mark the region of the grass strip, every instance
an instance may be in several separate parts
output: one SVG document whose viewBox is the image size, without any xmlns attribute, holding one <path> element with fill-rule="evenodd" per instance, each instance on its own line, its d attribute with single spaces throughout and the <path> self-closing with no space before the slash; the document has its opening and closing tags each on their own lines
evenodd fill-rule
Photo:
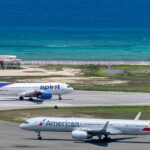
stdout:
<svg viewBox="0 0 150 150">
<path fill-rule="evenodd" d="M 150 120 L 150 106 L 95 106 L 93 107 L 66 107 L 56 109 L 52 108 L 36 108 L 28 109 L 14 110 L 0 111 L 0 120 L 16 122 L 22 122 L 28 118 L 40 116 L 59 117 L 86 117 L 105 118 L 124 119 L 132 119 L 136 116 L 138 112 L 142 112 L 141 120 L 142 119 Z"/>
</svg>

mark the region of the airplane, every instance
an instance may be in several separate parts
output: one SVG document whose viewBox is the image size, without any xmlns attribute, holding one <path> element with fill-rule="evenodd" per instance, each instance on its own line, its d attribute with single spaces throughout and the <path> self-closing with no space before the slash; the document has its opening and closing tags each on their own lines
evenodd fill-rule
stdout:
<svg viewBox="0 0 150 150">
<path fill-rule="evenodd" d="M 41 132 L 44 131 L 66 132 L 72 132 L 72 138 L 76 140 L 82 140 L 91 139 L 95 136 L 97 136 L 100 141 L 108 141 L 112 139 L 108 136 L 111 135 L 145 135 L 150 134 L 150 121 L 148 120 L 139 120 L 141 113 L 140 111 L 137 116 L 132 120 L 118 119 L 101 119 L 81 118 L 73 118 L 53 117 L 37 117 L 28 119 L 23 123 L 18 126 L 22 129 L 30 131 L 34 131 L 39 134 L 37 134 L 38 139 L 40 140 L 42 139 Z"/>
<path fill-rule="evenodd" d="M 24 97 L 28 97 L 29 99 L 29 101 L 33 101 L 33 97 L 43 100 L 47 100 L 52 98 L 52 95 L 58 95 L 60 100 L 62 99 L 61 95 L 66 94 L 72 93 L 74 90 L 70 85 L 63 83 L 59 83 L 55 82 L 51 83 L 19 83 L 7 82 L 4 82 L 0 83 L 0 94 L 3 95 L 17 95 L 19 98 L 19 100 L 24 100 Z"/>
</svg>

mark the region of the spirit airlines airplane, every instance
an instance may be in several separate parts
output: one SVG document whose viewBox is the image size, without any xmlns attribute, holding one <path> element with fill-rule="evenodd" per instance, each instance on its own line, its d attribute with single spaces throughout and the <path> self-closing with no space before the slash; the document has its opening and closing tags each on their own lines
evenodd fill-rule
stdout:
<svg viewBox="0 0 150 150">
<path fill-rule="evenodd" d="M 3 82 L 4 83 L 0 83 L 0 94 L 7 95 L 17 95 L 21 101 L 22 99 L 23 101 L 24 97 L 28 97 L 31 102 L 33 99 L 33 97 L 43 100 L 50 99 L 52 98 L 52 95 L 57 95 L 59 96 L 59 100 L 62 100 L 61 95 L 66 94 L 72 93 L 74 90 L 70 85 L 63 83 L 30 83 L 19 83 Z"/>
<path fill-rule="evenodd" d="M 76 140 L 81 140 L 90 139 L 95 136 L 96 136 L 101 140 L 110 140 L 109 135 L 145 135 L 150 134 L 150 121 L 143 120 L 139 120 L 140 114 L 142 113 L 139 113 L 135 118 L 134 120 L 113 119 L 97 119 L 77 118 L 69 118 L 45 117 L 41 117 L 31 118 L 27 120 L 19 126 L 20 128 L 25 130 L 34 131 L 38 133 L 38 139 L 42 139 L 41 134 L 40 136 L 41 131 L 45 131 L 72 132 L 72 138 Z"/>
</svg>

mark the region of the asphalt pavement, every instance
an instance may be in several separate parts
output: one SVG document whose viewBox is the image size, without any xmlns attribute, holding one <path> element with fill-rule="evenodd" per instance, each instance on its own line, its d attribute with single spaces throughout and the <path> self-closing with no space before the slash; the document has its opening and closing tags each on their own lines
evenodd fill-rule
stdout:
<svg viewBox="0 0 150 150">
<path fill-rule="evenodd" d="M 149 150 L 150 148 L 150 136 L 127 136 L 122 135 L 112 136 L 111 135 L 112 141 L 108 142 L 99 142 L 96 138 L 91 140 L 79 141 L 72 140 L 71 133 L 59 132 L 42 132 L 42 134 L 43 140 L 37 140 L 37 137 L 35 132 L 22 130 L 18 127 L 20 125 L 17 123 L 12 123 L 8 122 L 0 121 L 0 150 L 51 150 L 88 150 L 86 149 L 93 150 L 131 150 Z"/>
<path fill-rule="evenodd" d="M 19 101 L 17 97 L 11 96 L 5 95 L 7 96 L 0 96 L 0 110 L 15 109 L 29 108 L 38 107 L 52 107 L 57 106 L 62 107 L 66 106 L 64 107 L 88 106 L 111 106 L 130 105 L 150 105 L 150 93 L 144 93 L 124 92 L 113 92 L 93 91 L 75 91 L 72 93 L 67 95 L 63 95 L 62 97 L 63 99 L 62 100 L 58 100 L 58 96 L 52 96 L 54 97 L 50 100 L 43 101 L 34 99 L 34 101 L 32 102 L 27 100 L 23 101 Z"/>
</svg>

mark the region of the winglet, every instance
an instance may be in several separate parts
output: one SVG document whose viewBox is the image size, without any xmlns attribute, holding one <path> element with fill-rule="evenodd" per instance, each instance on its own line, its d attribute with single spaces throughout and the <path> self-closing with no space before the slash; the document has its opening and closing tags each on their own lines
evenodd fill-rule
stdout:
<svg viewBox="0 0 150 150">
<path fill-rule="evenodd" d="M 109 121 L 107 121 L 104 125 L 102 129 L 104 131 L 106 131 L 109 123 Z"/>
<path fill-rule="evenodd" d="M 139 120 L 140 116 L 141 116 L 141 112 L 139 112 L 134 119 L 135 120 Z"/>
</svg>

